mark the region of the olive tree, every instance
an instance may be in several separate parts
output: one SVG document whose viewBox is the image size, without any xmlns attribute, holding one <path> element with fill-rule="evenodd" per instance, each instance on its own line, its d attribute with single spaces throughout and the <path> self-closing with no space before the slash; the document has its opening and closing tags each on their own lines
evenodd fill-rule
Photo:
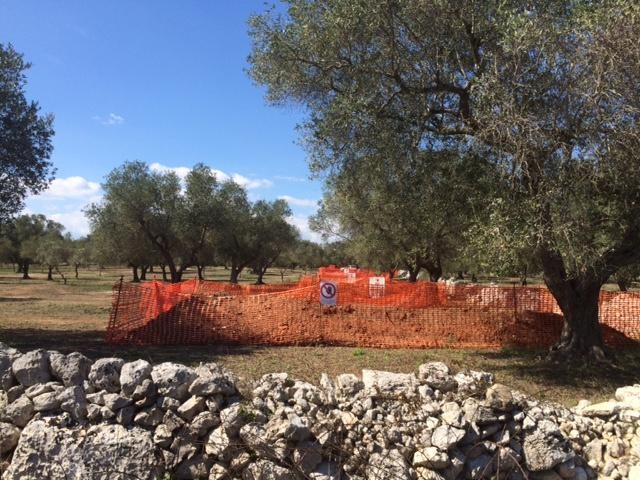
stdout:
<svg viewBox="0 0 640 480">
<path fill-rule="evenodd" d="M 544 0 L 536 3 L 519 0 L 432 1 L 394 0 L 287 0 L 287 14 L 271 11 L 251 18 L 252 51 L 250 72 L 255 81 L 267 87 L 267 97 L 273 104 L 298 103 L 308 108 L 309 116 L 303 127 L 313 169 L 320 172 L 342 172 L 358 158 L 374 155 L 385 148 L 385 132 L 391 131 L 422 151 L 436 151 L 453 144 L 483 152 L 493 160 L 496 174 L 491 206 L 497 211 L 505 207 L 516 216 L 496 215 L 499 224 L 485 224 L 485 228 L 511 229 L 523 237 L 517 245 L 529 245 L 542 269 L 544 280 L 564 314 L 564 327 L 555 352 L 603 358 L 603 341 L 598 322 L 598 297 L 601 286 L 619 269 L 638 262 L 640 251 L 640 175 L 638 122 L 640 115 L 640 53 L 635 42 L 640 36 L 640 5 L 630 0 L 603 2 Z"/>
<path fill-rule="evenodd" d="M 22 209 L 25 197 L 29 194 L 37 194 L 46 188 L 52 179 L 54 170 L 49 160 L 53 147 L 51 142 L 53 135 L 53 115 L 40 115 L 40 108 L 37 102 L 27 100 L 25 96 L 26 77 L 24 72 L 31 66 L 10 44 L 6 45 L 0 44 L 0 221 L 5 221 Z"/>
</svg>

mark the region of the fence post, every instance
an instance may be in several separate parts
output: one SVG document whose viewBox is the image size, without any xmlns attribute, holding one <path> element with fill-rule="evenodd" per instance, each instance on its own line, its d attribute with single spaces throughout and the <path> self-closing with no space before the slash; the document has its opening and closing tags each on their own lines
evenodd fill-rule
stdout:
<svg viewBox="0 0 640 480">
<path fill-rule="evenodd" d="M 517 295 L 516 282 L 513 282 L 513 295 L 514 315 L 514 321 L 518 321 L 519 319 L 518 315 L 517 302 Z"/>
</svg>

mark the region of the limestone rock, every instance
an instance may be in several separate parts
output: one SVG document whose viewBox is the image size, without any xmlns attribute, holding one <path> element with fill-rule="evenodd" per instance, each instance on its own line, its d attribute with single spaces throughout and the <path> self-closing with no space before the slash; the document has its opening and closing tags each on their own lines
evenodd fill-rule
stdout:
<svg viewBox="0 0 640 480">
<path fill-rule="evenodd" d="M 447 467 L 450 462 L 447 453 L 439 450 L 435 447 L 425 447 L 427 448 L 420 449 L 415 452 L 412 463 L 414 467 L 425 467 L 437 469 L 442 469 Z"/>
<path fill-rule="evenodd" d="M 103 358 L 96 361 L 92 366 L 88 378 L 90 383 L 98 390 L 105 390 L 111 393 L 120 393 L 120 372 L 124 362 L 121 358 Z"/>
<path fill-rule="evenodd" d="M 177 480 L 205 479 L 209 478 L 209 471 L 210 465 L 213 463 L 206 455 L 198 454 L 179 463 L 176 468 L 172 477 Z"/>
<path fill-rule="evenodd" d="M 12 370 L 12 357 L 5 352 L 0 349 L 0 389 L 7 391 L 16 384 L 16 380 Z"/>
<path fill-rule="evenodd" d="M 618 413 L 627 408 L 627 406 L 620 402 L 612 401 L 608 401 L 595 404 L 592 404 L 582 409 L 581 415 L 589 417 L 609 417 L 613 415 Z"/>
<path fill-rule="evenodd" d="M 352 374 L 341 374 L 336 377 L 335 385 L 341 395 L 345 396 L 352 396 L 364 388 L 364 384 L 356 375 Z"/>
<path fill-rule="evenodd" d="M 449 425 L 458 428 L 463 428 L 466 422 L 465 421 L 462 410 L 460 406 L 457 402 L 446 402 L 442 407 L 442 412 L 441 417 L 444 422 Z"/>
<path fill-rule="evenodd" d="M 12 368 L 13 373 L 18 382 L 26 387 L 48 382 L 50 380 L 49 365 L 49 355 L 47 351 L 41 349 L 28 352 L 18 357 L 13 361 Z"/>
<path fill-rule="evenodd" d="M 417 467 L 416 470 L 417 480 L 445 480 L 444 476 L 435 471 L 425 467 Z"/>
<path fill-rule="evenodd" d="M 137 413 L 134 418 L 134 422 L 138 425 L 144 428 L 154 428 L 158 426 L 162 421 L 164 416 L 164 412 L 160 408 L 156 407 L 150 407 Z"/>
<path fill-rule="evenodd" d="M 120 370 L 119 382 L 123 393 L 126 396 L 132 396 L 137 387 L 141 385 L 143 381 L 150 378 L 152 367 L 149 362 L 140 359 L 133 362 L 124 363 Z"/>
<path fill-rule="evenodd" d="M 230 437 L 236 436 L 242 426 L 248 423 L 252 420 L 252 413 L 250 407 L 239 403 L 233 405 L 220 411 L 220 418 L 222 426 Z"/>
<path fill-rule="evenodd" d="M 449 369 L 443 362 L 430 362 L 425 364 L 420 365 L 418 374 L 419 378 L 432 388 L 437 389 L 443 392 L 447 392 L 456 389 L 457 383 L 450 374 Z"/>
<path fill-rule="evenodd" d="M 375 388 L 380 395 L 393 397 L 394 396 L 411 394 L 417 389 L 417 377 L 413 374 L 408 374 L 371 370 L 366 369 L 362 371 L 362 379 L 365 389 Z"/>
<path fill-rule="evenodd" d="M 270 461 L 262 459 L 251 464 L 242 472 L 242 480 L 297 480 L 295 473 Z"/>
<path fill-rule="evenodd" d="M 178 415 L 187 421 L 191 421 L 195 416 L 204 410 L 205 401 L 203 397 L 193 396 L 190 398 L 177 409 Z"/>
<path fill-rule="evenodd" d="M 191 384 L 198 376 L 191 368 L 181 365 L 169 362 L 165 362 L 153 367 L 151 374 L 152 379 L 157 385 L 159 394 L 168 397 L 173 398 L 180 401 L 184 401 L 189 395 L 188 391 Z"/>
<path fill-rule="evenodd" d="M 130 405 L 132 403 L 131 400 L 123 396 L 118 393 L 110 393 L 103 396 L 104 401 L 104 405 L 112 411 L 115 412 L 120 409 Z"/>
<path fill-rule="evenodd" d="M 375 453 L 370 456 L 368 464 L 366 468 L 365 478 L 368 480 L 384 480 L 388 479 L 407 480 L 411 480 L 411 471 L 403 455 L 397 449 L 393 449 L 385 453 Z"/>
<path fill-rule="evenodd" d="M 511 389 L 501 384 L 493 384 L 486 392 L 486 402 L 488 406 L 496 410 L 505 411 L 509 411 L 514 408 L 515 404 Z"/>
<path fill-rule="evenodd" d="M 29 478 L 58 478 L 123 480 L 133 478 L 147 480 L 159 478 L 162 466 L 154 454 L 154 447 L 149 433 L 136 428 L 128 430 L 119 425 L 100 425 L 92 427 L 85 431 L 78 429 L 59 428 L 41 420 L 33 420 L 23 431 L 13 455 L 13 460 L 3 476 L 3 480 L 15 480 Z"/>
<path fill-rule="evenodd" d="M 4 455 L 14 449 L 18 443 L 20 435 L 20 431 L 17 427 L 13 425 L 8 423 L 0 422 L 0 455 Z"/>
<path fill-rule="evenodd" d="M 575 456 L 568 444 L 561 435 L 538 430 L 526 435 L 523 446 L 525 463 L 528 469 L 534 472 L 539 472 L 549 470 L 560 464 L 569 460 Z"/>
<path fill-rule="evenodd" d="M 461 429 L 456 428 L 445 425 L 441 425 L 434 430 L 431 439 L 432 445 L 444 451 L 446 451 L 462 440 L 465 435 L 465 431 Z"/>
<path fill-rule="evenodd" d="M 21 428 L 25 426 L 30 421 L 34 414 L 34 406 L 32 401 L 25 395 L 23 395 L 13 402 L 7 405 L 2 416 L 2 420 L 10 421 L 12 423 Z"/>
<path fill-rule="evenodd" d="M 32 399 L 35 412 L 41 412 L 50 411 L 58 409 L 60 406 L 60 402 L 57 397 L 57 393 L 52 391 L 37 396 Z"/>
<path fill-rule="evenodd" d="M 61 411 L 68 412 L 75 421 L 81 421 L 87 417 L 87 401 L 83 387 L 77 386 L 71 386 L 59 392 L 56 398 L 60 403 Z"/>
<path fill-rule="evenodd" d="M 226 459 L 231 447 L 231 441 L 224 428 L 219 426 L 210 433 L 205 446 L 205 452 L 210 455 L 212 455 L 221 459 Z"/>
<path fill-rule="evenodd" d="M 234 395 L 237 391 L 233 379 L 230 374 L 214 363 L 201 365 L 195 369 L 196 377 L 189 388 L 190 395 L 207 396 L 218 394 L 229 396 Z"/>
<path fill-rule="evenodd" d="M 217 427 L 220 423 L 219 417 L 214 416 L 210 411 L 204 411 L 195 416 L 190 425 L 190 430 L 195 437 L 202 437 L 206 435 L 212 428 Z"/>
<path fill-rule="evenodd" d="M 78 352 L 73 352 L 67 355 L 64 355 L 57 352 L 50 352 L 50 366 L 53 377 L 61 381 L 66 387 L 80 385 L 87 379 L 91 368 L 91 361 L 85 356 Z"/>
</svg>

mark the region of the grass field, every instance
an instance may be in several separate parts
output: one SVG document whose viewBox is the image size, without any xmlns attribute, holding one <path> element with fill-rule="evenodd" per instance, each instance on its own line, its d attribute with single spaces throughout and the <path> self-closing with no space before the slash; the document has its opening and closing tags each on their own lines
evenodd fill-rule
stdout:
<svg viewBox="0 0 640 480">
<path fill-rule="evenodd" d="M 71 271 L 64 271 L 69 280 L 66 286 L 59 278 L 46 282 L 46 274 L 34 266 L 31 280 L 23 280 L 10 267 L 0 268 L 0 340 L 23 350 L 38 348 L 54 349 L 65 353 L 77 350 L 94 359 L 103 356 L 120 356 L 126 359 L 145 358 L 152 362 L 171 361 L 193 364 L 203 361 L 221 362 L 249 382 L 267 372 L 286 371 L 295 377 L 317 383 L 322 372 L 334 375 L 341 373 L 359 373 L 364 367 L 402 372 L 413 372 L 424 361 L 441 360 L 457 371 L 465 368 L 492 371 L 498 381 L 543 399 L 559 401 L 568 405 L 575 404 L 579 398 L 604 399 L 612 395 L 616 387 L 640 382 L 640 349 L 616 352 L 616 366 L 601 368 L 580 365 L 562 366 L 550 364 L 544 360 L 545 352 L 537 351 L 505 350 L 501 351 L 365 349 L 345 347 L 233 347 L 217 345 L 190 347 L 124 347 L 107 345 L 104 341 L 111 301 L 111 286 L 123 276 L 127 282 L 131 273 L 126 269 L 80 270 L 80 279 L 75 279 Z M 206 279 L 227 280 L 228 272 L 221 268 L 207 269 Z M 281 277 L 277 270 L 265 275 L 266 283 L 281 283 Z M 284 281 L 296 281 L 304 271 L 288 272 Z M 254 282 L 256 278 L 246 273 L 241 280 Z M 195 272 L 188 272 L 185 278 L 193 278 Z"/>
</svg>

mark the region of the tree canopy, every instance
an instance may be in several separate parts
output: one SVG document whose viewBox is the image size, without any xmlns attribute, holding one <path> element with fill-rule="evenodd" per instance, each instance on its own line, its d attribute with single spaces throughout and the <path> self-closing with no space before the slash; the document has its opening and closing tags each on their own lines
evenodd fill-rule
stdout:
<svg viewBox="0 0 640 480">
<path fill-rule="evenodd" d="M 478 227 L 504 245 L 504 238 L 515 238 L 514 248 L 532 253 L 542 268 L 544 279 L 564 314 L 565 325 L 556 350 L 602 357 L 602 337 L 598 323 L 598 292 L 605 281 L 619 269 L 640 260 L 640 163 L 638 159 L 640 102 L 640 54 L 635 43 L 640 36 L 640 5 L 629 0 L 605 2 L 546 0 L 534 3 L 517 0 L 504 1 L 318 0 L 289 0 L 287 14 L 270 12 L 251 19 L 252 50 L 250 72 L 255 81 L 267 87 L 267 97 L 273 104 L 299 103 L 310 111 L 303 128 L 313 170 L 341 176 L 361 159 L 379 156 L 386 148 L 390 134 L 408 150 L 439 151 L 446 148 L 471 149 L 493 162 L 495 187 L 490 196 L 491 221 L 478 222 Z"/>
<path fill-rule="evenodd" d="M 196 266 L 201 277 L 204 265 L 226 262 L 231 265 L 230 280 L 235 283 L 244 268 L 251 266 L 259 273 L 259 282 L 267 269 L 297 237 L 297 231 L 285 221 L 291 212 L 283 200 L 249 202 L 245 189 L 231 181 L 219 182 L 210 168 L 200 164 L 193 168 L 183 182 L 172 172 L 154 172 L 145 162 L 126 162 L 109 174 L 104 185 L 105 195 L 103 203 L 92 205 L 87 211 L 92 227 L 92 240 L 105 261 L 126 262 L 134 269 L 134 279 L 138 267 L 148 266 L 158 261 L 169 269 L 172 282 L 180 281 L 187 268 Z"/>
<path fill-rule="evenodd" d="M 54 133 L 52 115 L 41 115 L 38 103 L 34 101 L 28 101 L 25 96 L 26 77 L 25 72 L 30 66 L 11 44 L 6 45 L 0 44 L 0 221 L 4 221 L 22 209 L 24 198 L 29 194 L 37 194 L 46 188 L 51 180 L 54 172 L 52 164 L 49 160 L 53 147 L 51 141 Z"/>
<path fill-rule="evenodd" d="M 17 264 L 21 273 L 23 274 L 23 279 L 29 279 L 29 268 L 31 264 L 37 262 L 40 256 L 39 251 L 42 242 L 46 239 L 62 239 L 64 227 L 60 224 L 54 221 L 48 219 L 43 215 L 22 215 L 7 222 L 0 227 L 0 236 L 3 240 L 1 251 L 2 255 L 2 260 Z"/>
</svg>

